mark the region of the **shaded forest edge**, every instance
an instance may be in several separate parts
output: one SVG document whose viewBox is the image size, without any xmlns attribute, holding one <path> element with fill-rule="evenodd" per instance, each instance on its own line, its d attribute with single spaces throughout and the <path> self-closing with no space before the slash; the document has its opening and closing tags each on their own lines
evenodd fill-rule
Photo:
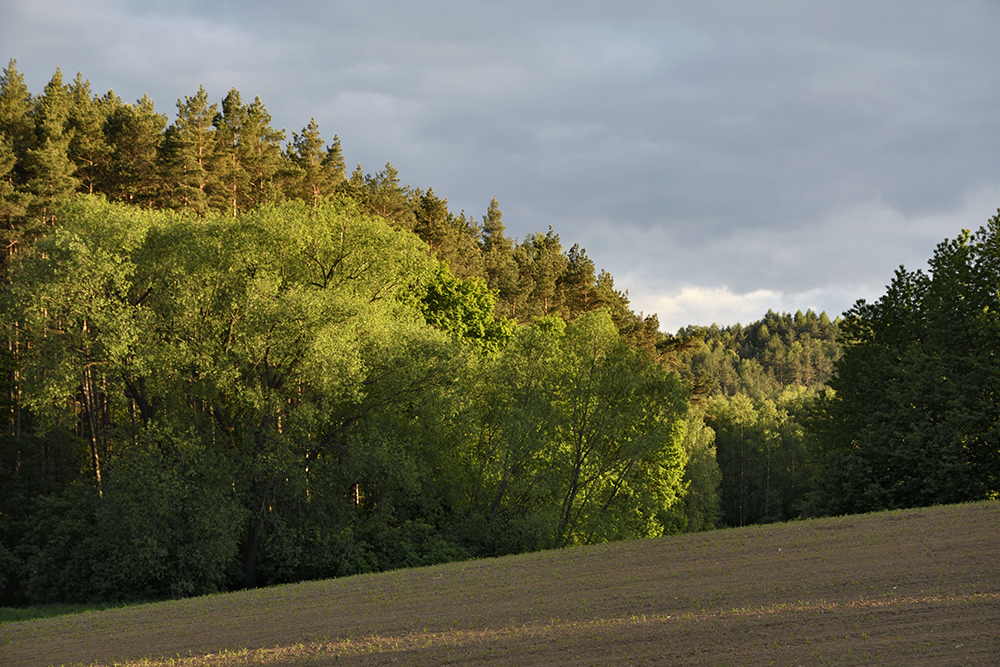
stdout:
<svg viewBox="0 0 1000 667">
<path fill-rule="evenodd" d="M 565 250 L 555 230 L 509 239 L 497 200 L 479 220 L 452 212 L 435 191 L 404 185 L 390 163 L 374 175 L 346 170 L 338 136 L 326 145 L 314 120 L 286 142 L 259 99 L 245 105 L 236 89 L 214 104 L 203 89 L 179 102 L 172 123 L 146 98 L 129 105 L 110 92 L 97 97 L 82 76 L 65 85 L 58 70 L 41 95 L 31 95 L 13 60 L 0 77 L 0 233 L 5 334 L 0 452 L 0 605 L 161 598 L 753 523 L 997 497 L 1000 448 L 996 403 L 1000 341 L 998 218 L 940 245 L 927 272 L 900 269 L 884 297 L 832 321 L 825 313 L 768 314 L 752 325 L 660 331 L 656 317 L 633 313 L 626 293 L 576 245 Z"/>
</svg>

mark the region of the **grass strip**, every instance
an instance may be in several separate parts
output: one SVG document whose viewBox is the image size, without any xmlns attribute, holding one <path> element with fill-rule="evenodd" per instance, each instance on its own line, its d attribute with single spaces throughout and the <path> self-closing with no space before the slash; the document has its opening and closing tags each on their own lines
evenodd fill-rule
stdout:
<svg viewBox="0 0 1000 667">
<path fill-rule="evenodd" d="M 753 609 L 739 608 L 673 614 L 635 615 L 624 617 L 569 621 L 553 619 L 546 623 L 535 623 L 503 628 L 416 633 L 399 636 L 371 636 L 345 640 L 304 643 L 268 648 L 242 649 L 192 656 L 105 663 L 89 663 L 84 667 L 246 667 L 289 664 L 303 661 L 324 660 L 375 654 L 398 653 L 448 647 L 455 648 L 493 643 L 509 645 L 529 639 L 543 639 L 563 635 L 577 635 L 598 630 L 610 630 L 641 626 L 664 625 L 669 623 L 700 624 L 718 620 L 868 609 L 892 608 L 901 610 L 922 605 L 971 605 L 1000 602 L 1000 591 L 962 595 L 888 596 L 841 602 L 815 601 L 776 604 Z"/>
</svg>

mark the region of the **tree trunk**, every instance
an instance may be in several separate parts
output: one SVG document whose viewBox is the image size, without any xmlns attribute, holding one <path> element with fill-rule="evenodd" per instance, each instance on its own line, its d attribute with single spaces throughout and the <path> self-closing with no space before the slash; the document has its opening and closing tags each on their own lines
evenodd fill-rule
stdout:
<svg viewBox="0 0 1000 667">
<path fill-rule="evenodd" d="M 255 522 L 251 527 L 246 552 L 244 566 L 244 588 L 248 589 L 257 587 L 259 578 L 258 573 L 258 560 L 260 544 L 266 517 L 267 505 L 266 499 L 262 504 L 261 509 Z"/>
<path fill-rule="evenodd" d="M 100 494 L 102 495 L 101 488 L 101 475 L 100 456 L 98 446 L 98 407 L 95 403 L 92 369 L 88 364 L 84 370 L 82 381 L 82 394 L 89 435 L 89 440 L 93 470 Z"/>
</svg>

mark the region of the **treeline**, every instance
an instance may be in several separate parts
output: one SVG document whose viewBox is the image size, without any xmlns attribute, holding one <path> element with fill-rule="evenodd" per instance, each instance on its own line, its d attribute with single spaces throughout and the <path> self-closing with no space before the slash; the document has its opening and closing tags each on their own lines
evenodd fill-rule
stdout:
<svg viewBox="0 0 1000 667">
<path fill-rule="evenodd" d="M 597 268 L 579 245 L 564 249 L 556 232 L 529 234 L 523 241 L 507 237 L 498 202 L 492 200 L 482 221 L 449 210 L 446 200 L 432 191 L 404 185 L 391 163 L 374 174 L 365 174 L 359 165 L 348 177 L 338 136 L 326 145 L 314 119 L 286 142 L 285 131 L 272 128 L 270 115 L 259 97 L 247 105 L 234 88 L 218 103 L 211 102 L 204 88 L 178 102 L 174 120 L 157 111 L 149 98 L 127 104 L 111 91 L 99 97 L 79 73 L 68 85 L 58 70 L 38 97 L 31 94 L 13 59 L 0 76 L 0 235 L 5 257 L 37 239 L 55 221 L 57 208 L 78 193 L 103 195 L 107 200 L 139 207 L 198 215 L 215 212 L 234 217 L 262 206 L 296 200 L 315 205 L 324 197 L 339 195 L 354 199 L 362 211 L 417 234 L 458 278 L 482 278 L 498 296 L 498 313 L 524 323 L 548 314 L 564 317 L 605 307 L 628 338 L 648 350 L 665 343 L 655 316 L 639 317 L 630 310 L 626 294 L 616 289 L 611 275 Z"/>
<path fill-rule="evenodd" d="M 678 334 L 702 342 L 688 346 L 680 356 L 683 374 L 703 399 L 696 402 L 695 410 L 714 433 L 713 447 L 718 468 L 718 492 L 707 505 L 718 509 L 709 524 L 735 526 L 792 519 L 804 515 L 812 483 L 807 451 L 805 421 L 816 398 L 824 392 L 841 352 L 838 340 L 839 321 L 831 321 L 825 313 L 811 311 L 792 314 L 767 313 L 763 319 L 745 326 L 686 328 Z"/>
<path fill-rule="evenodd" d="M 824 313 L 768 314 L 747 326 L 689 328 L 665 336 L 655 316 L 635 315 L 624 292 L 575 245 L 565 250 L 555 230 L 509 239 L 495 199 L 480 220 L 454 213 L 435 192 L 405 185 L 390 163 L 373 175 L 345 169 L 338 137 L 326 145 L 314 121 L 286 141 L 259 100 L 244 105 L 235 89 L 215 105 L 203 90 L 180 101 L 171 122 L 146 99 L 127 105 L 110 92 L 98 98 L 80 75 L 67 86 L 58 70 L 40 96 L 31 95 L 12 61 L 0 78 L 0 306 L 4 315 L 0 449 L 0 604 L 169 597 L 539 549 L 822 515 L 1000 496 L 1000 419 L 996 412 L 1000 339 L 1000 217 L 939 247 L 929 273 L 900 271 L 884 298 L 832 320 Z"/>
<path fill-rule="evenodd" d="M 521 326 L 495 316 L 495 297 L 480 280 L 454 278 L 415 235 L 364 213 L 352 199 L 264 206 L 236 217 L 148 211 L 83 196 L 59 208 L 60 223 L 19 264 L 7 287 L 12 346 L 4 363 L 16 376 L 0 456 L 4 574 L 7 598 L 41 601 L 178 595 L 673 532 L 684 528 L 683 482 L 689 390 L 677 372 L 628 342 L 604 308 L 580 314 L 568 322 L 552 315 Z"/>
<path fill-rule="evenodd" d="M 165 597 L 684 530 L 687 459 L 701 446 L 688 440 L 690 388 L 674 367 L 684 341 L 661 334 L 655 318 L 634 315 L 623 292 L 576 246 L 565 251 L 553 230 L 518 241 L 507 237 L 496 200 L 480 223 L 452 211 L 431 191 L 404 186 L 391 165 L 374 175 L 345 175 L 338 140 L 325 147 L 313 122 L 284 147 L 260 100 L 246 106 L 232 90 L 217 109 L 203 91 L 181 102 L 171 125 L 146 99 L 126 105 L 111 93 L 97 98 L 80 76 L 67 87 L 58 71 L 40 96 L 31 96 L 11 61 L 0 82 L 0 174 L 4 244 L 3 434 L 0 438 L 0 603 Z"/>
<path fill-rule="evenodd" d="M 769 311 L 762 320 L 744 326 L 739 324 L 722 328 L 716 325 L 706 328 L 686 327 L 679 332 L 680 336 L 703 339 L 704 344 L 685 356 L 688 368 L 687 372 L 705 393 L 731 395 L 744 393 L 756 398 L 774 396 L 788 386 L 812 388 L 825 385 L 829 381 L 840 353 L 837 322 L 832 322 L 825 312 L 817 314 L 810 309 L 807 313 L 779 314 Z"/>
<path fill-rule="evenodd" d="M 938 245 L 925 271 L 899 268 L 883 296 L 873 303 L 860 301 L 846 313 L 841 327 L 844 353 L 831 384 L 833 390 L 819 403 L 811 429 L 815 470 L 813 511 L 836 514 L 1000 498 L 1000 259 L 1000 211 L 975 232 L 966 230 Z"/>
</svg>

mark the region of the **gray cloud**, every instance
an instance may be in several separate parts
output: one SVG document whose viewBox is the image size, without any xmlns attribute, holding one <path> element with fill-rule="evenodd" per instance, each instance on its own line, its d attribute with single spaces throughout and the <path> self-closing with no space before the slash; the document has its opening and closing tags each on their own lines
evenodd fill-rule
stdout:
<svg viewBox="0 0 1000 667">
<path fill-rule="evenodd" d="M 448 197 L 451 207 L 479 217 L 496 195 L 511 233 L 521 236 L 553 226 L 567 245 L 578 242 L 628 290 L 637 310 L 660 313 L 664 327 L 755 320 L 766 311 L 814 307 L 838 314 L 857 297 L 876 298 L 898 264 L 920 268 L 937 242 L 965 227 L 977 227 L 1000 206 L 1000 68 L 1000 46 L 993 33 L 1000 24 L 1000 7 L 990 0 L 949 2 L 704 2 L 684 8 L 657 2 L 405 2 L 335 3 L 295 0 L 279 3 L 10 0 L 0 12 L 0 41 L 38 92 L 59 65 L 69 77 L 80 70 L 98 91 L 113 89 L 129 101 L 147 93 L 171 117 L 175 101 L 203 85 L 216 100 L 234 86 L 248 99 L 258 94 L 289 137 L 315 117 L 328 140 L 338 133 L 350 168 L 357 161 L 370 173 L 391 160 L 405 181 Z"/>
</svg>

